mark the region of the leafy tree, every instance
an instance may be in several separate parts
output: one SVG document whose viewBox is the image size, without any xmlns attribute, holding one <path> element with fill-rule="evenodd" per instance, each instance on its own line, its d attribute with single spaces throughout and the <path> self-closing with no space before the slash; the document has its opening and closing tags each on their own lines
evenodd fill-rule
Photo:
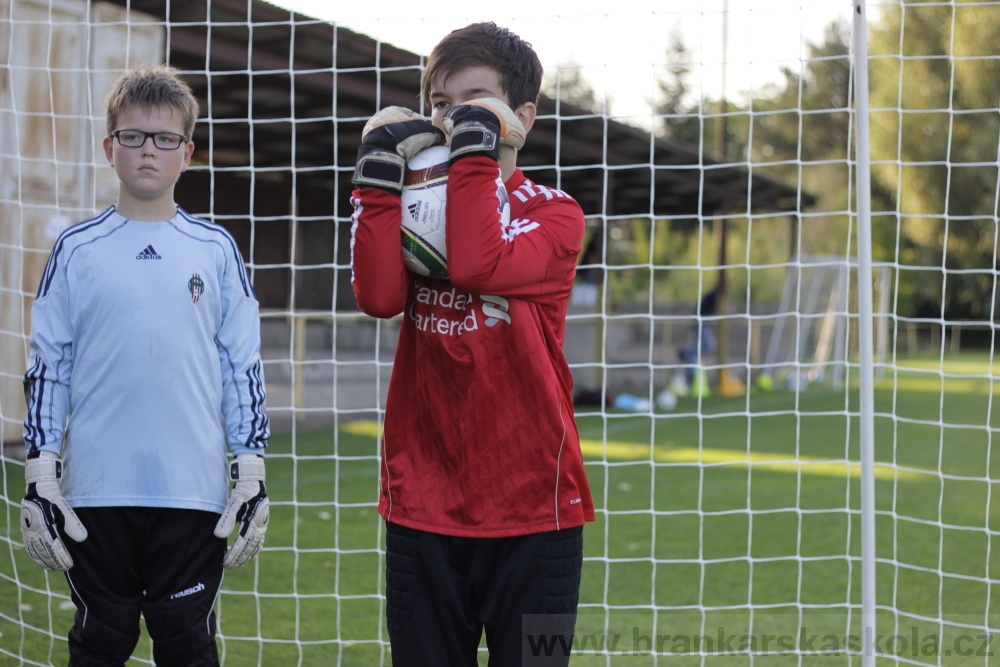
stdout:
<svg viewBox="0 0 1000 667">
<path fill-rule="evenodd" d="M 668 78 L 658 83 L 661 100 L 655 107 L 657 113 L 664 118 L 664 134 L 669 139 L 692 146 L 698 146 L 701 142 L 702 122 L 698 115 L 699 107 L 698 100 L 691 100 L 691 88 L 688 82 L 688 78 L 691 72 L 691 55 L 680 32 L 676 30 L 671 33 L 667 54 L 667 70 Z"/>
<path fill-rule="evenodd" d="M 870 81 L 873 235 L 875 259 L 899 264 L 896 313 L 973 319 L 990 315 L 996 262 L 997 157 L 1000 123 L 995 107 L 1000 96 L 1000 69 L 993 44 L 1000 31 L 1000 15 L 992 8 L 967 2 L 949 5 L 911 0 L 890 7 L 870 26 Z M 783 69 L 784 82 L 752 100 L 755 122 L 750 156 L 755 165 L 772 164 L 777 172 L 817 196 L 818 202 L 801 224 L 802 252 L 841 254 L 854 250 L 850 211 L 856 210 L 853 142 L 849 27 L 837 23 L 829 25 L 821 44 L 810 44 L 802 73 Z"/>
<path fill-rule="evenodd" d="M 610 100 L 603 95 L 599 96 L 589 81 L 585 78 L 581 66 L 572 63 L 560 64 L 554 71 L 547 71 L 543 77 L 542 92 L 553 99 L 561 100 L 578 106 L 591 112 L 611 114 Z"/>
<path fill-rule="evenodd" d="M 998 148 L 1000 144 L 1000 117 L 995 109 L 1000 95 L 1000 61 L 996 57 L 996 35 L 1000 34 L 1000 13 L 991 6 L 965 0 L 949 3 L 908 0 L 885 7 L 882 16 L 870 25 L 869 51 L 871 124 L 873 243 L 876 261 L 892 261 L 898 265 L 896 313 L 901 314 L 977 318 L 990 317 L 997 268 Z M 724 160 L 751 162 L 756 172 L 783 180 L 817 196 L 817 204 L 799 221 L 797 249 L 804 253 L 853 256 L 856 240 L 854 217 L 856 197 L 850 26 L 832 22 L 819 43 L 808 44 L 802 68 L 782 70 L 783 81 L 758 92 L 752 99 L 726 100 Z M 679 33 L 674 35 L 667 56 L 667 75 L 661 83 L 656 109 L 663 119 L 661 132 L 668 140 L 712 156 L 720 101 L 696 96 L 689 82 L 693 60 Z M 699 221 L 672 220 L 656 239 L 671 238 L 669 256 L 643 243 L 639 229 L 630 229 L 635 263 L 698 259 L 689 244 L 698 239 Z M 773 257 L 776 251 L 739 238 L 731 240 L 733 247 Z M 778 244 L 780 233 L 763 243 Z"/>
<path fill-rule="evenodd" d="M 691 151 L 721 162 L 744 163 L 752 158 L 751 143 L 755 126 L 756 110 L 744 95 L 736 99 L 722 100 L 697 94 L 689 79 L 693 69 L 691 55 L 680 34 L 674 32 L 667 53 L 667 75 L 658 85 L 659 98 L 655 105 L 656 112 L 663 118 L 662 133 L 667 140 Z M 727 221 L 727 264 L 740 264 L 750 258 L 750 264 L 774 264 L 788 259 L 789 239 L 789 222 L 785 220 L 755 221 L 737 218 Z M 672 219 L 663 238 L 669 237 L 669 259 L 674 266 L 714 266 L 719 260 L 714 220 L 686 219 Z M 780 277 L 776 282 L 774 271 L 741 272 L 727 277 L 727 293 L 741 301 L 745 298 L 747 282 L 751 283 L 754 300 L 778 300 L 781 290 Z M 689 299 L 697 299 L 698 289 L 715 283 L 715 277 L 698 276 L 697 272 L 676 270 L 667 274 L 675 284 L 672 289 L 662 290 L 670 294 L 683 294 Z M 793 182 L 795 174 L 769 168 L 767 176 Z M 724 130 L 724 142 L 717 141 L 719 130 Z"/>
<path fill-rule="evenodd" d="M 790 183 L 799 183 L 803 189 L 816 197 L 817 201 L 802 220 L 797 250 L 805 254 L 822 254 L 846 256 L 850 249 L 851 236 L 850 215 L 854 176 L 851 146 L 851 68 L 848 25 L 835 22 L 828 25 L 820 44 L 807 43 L 803 69 L 798 71 L 786 67 L 782 69 L 783 83 L 766 88 L 752 103 L 754 114 L 753 141 L 750 156 L 755 165 L 768 165 L 768 170 Z"/>
<path fill-rule="evenodd" d="M 1000 125 L 996 108 L 1000 95 L 1000 63 L 996 58 L 996 37 L 1000 32 L 1000 14 L 995 7 L 960 1 L 949 5 L 908 0 L 886 8 L 881 21 L 872 27 L 870 45 L 873 183 L 895 199 L 887 219 L 899 232 L 892 259 L 900 264 L 899 309 L 909 306 L 915 314 L 953 318 L 990 318 L 996 262 L 997 153 Z M 907 267 L 939 267 L 940 271 L 914 270 Z"/>
</svg>

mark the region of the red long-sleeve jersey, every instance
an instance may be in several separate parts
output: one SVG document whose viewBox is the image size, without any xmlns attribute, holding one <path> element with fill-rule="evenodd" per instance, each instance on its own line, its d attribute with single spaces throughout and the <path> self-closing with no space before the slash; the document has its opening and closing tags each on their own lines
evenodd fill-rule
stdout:
<svg viewBox="0 0 1000 667">
<path fill-rule="evenodd" d="M 379 512 L 388 521 L 429 532 L 466 537 L 504 537 L 575 527 L 594 519 L 593 503 L 585 473 L 571 397 L 572 377 L 562 349 L 567 307 L 583 235 L 583 215 L 578 203 L 562 191 L 533 184 L 518 169 L 504 185 L 511 205 L 508 223 L 500 217 L 499 168 L 493 159 L 475 156 L 456 161 L 449 170 L 446 210 L 448 281 L 423 278 L 404 269 L 400 237 L 401 199 L 375 188 L 359 188 L 353 192 L 352 245 L 353 290 L 362 312 L 381 319 L 403 314 L 388 393 L 382 447 Z"/>
</svg>

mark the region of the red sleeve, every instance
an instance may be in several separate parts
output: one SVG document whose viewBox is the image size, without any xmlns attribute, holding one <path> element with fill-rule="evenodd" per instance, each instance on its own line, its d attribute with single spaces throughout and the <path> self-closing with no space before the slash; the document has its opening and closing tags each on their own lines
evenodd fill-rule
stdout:
<svg viewBox="0 0 1000 667">
<path fill-rule="evenodd" d="M 378 188 L 359 188 L 353 192 L 351 200 L 353 207 L 351 234 L 351 252 L 352 286 L 359 308 L 369 316 L 380 318 L 391 318 L 404 311 L 407 295 L 407 280 L 403 260 L 400 231 L 401 207 L 400 198 Z"/>
<path fill-rule="evenodd" d="M 526 180 L 519 170 L 503 185 L 496 162 L 487 157 L 468 157 L 457 161 L 449 170 L 446 211 L 446 238 L 449 276 L 453 285 L 471 292 L 526 297 L 564 290 L 568 278 L 571 282 L 582 243 L 583 215 L 578 203 L 563 193 L 538 187 Z M 499 189 L 506 187 L 510 201 L 510 219 L 506 222 L 502 219 Z"/>
</svg>

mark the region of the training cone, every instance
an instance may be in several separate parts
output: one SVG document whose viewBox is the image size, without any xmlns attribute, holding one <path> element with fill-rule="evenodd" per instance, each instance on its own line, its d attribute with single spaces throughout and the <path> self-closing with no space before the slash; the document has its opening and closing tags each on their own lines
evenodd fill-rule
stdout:
<svg viewBox="0 0 1000 667">
<path fill-rule="evenodd" d="M 720 370 L 717 385 L 717 392 L 720 397 L 730 397 L 742 395 L 745 390 L 744 384 L 740 380 L 729 373 L 727 369 Z"/>
<path fill-rule="evenodd" d="M 711 391 L 707 377 L 704 370 L 698 367 L 694 372 L 693 378 L 690 389 L 691 395 L 695 397 L 707 398 L 711 396 Z"/>
</svg>

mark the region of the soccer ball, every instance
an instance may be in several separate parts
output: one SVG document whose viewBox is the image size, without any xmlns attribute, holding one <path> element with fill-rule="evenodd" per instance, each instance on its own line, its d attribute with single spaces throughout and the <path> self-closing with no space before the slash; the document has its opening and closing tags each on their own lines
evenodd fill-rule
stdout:
<svg viewBox="0 0 1000 667">
<path fill-rule="evenodd" d="M 416 274 L 444 280 L 448 276 L 445 239 L 445 215 L 446 193 L 450 152 L 448 147 L 439 145 L 424 149 L 408 161 L 401 196 L 402 203 L 401 232 L 405 267 Z"/>
<path fill-rule="evenodd" d="M 656 396 L 656 404 L 660 409 L 670 411 L 676 409 L 678 401 L 676 396 L 670 389 L 664 389 Z"/>
</svg>

